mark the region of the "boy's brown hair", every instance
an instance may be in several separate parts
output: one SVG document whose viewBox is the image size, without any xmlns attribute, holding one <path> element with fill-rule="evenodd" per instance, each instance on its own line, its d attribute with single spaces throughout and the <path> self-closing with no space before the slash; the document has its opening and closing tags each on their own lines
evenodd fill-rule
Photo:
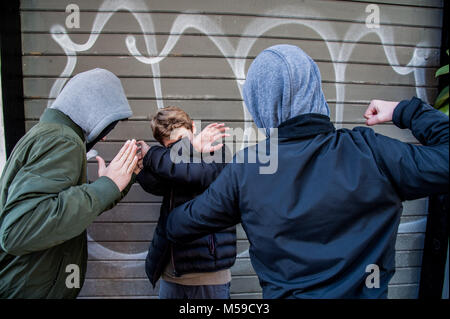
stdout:
<svg viewBox="0 0 450 319">
<path fill-rule="evenodd" d="M 170 139 L 171 132 L 176 129 L 183 127 L 191 131 L 193 130 L 192 120 L 188 114 L 180 108 L 176 106 L 169 106 L 161 109 L 151 118 L 151 126 L 154 138 L 160 143 L 164 146 L 163 139 Z"/>
</svg>

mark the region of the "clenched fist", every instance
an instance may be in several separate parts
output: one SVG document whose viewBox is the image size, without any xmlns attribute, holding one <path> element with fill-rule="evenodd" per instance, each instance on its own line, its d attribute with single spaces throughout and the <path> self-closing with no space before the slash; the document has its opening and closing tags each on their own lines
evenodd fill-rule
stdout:
<svg viewBox="0 0 450 319">
<path fill-rule="evenodd" d="M 99 177 L 105 176 L 111 179 L 117 186 L 121 192 L 123 191 L 131 180 L 132 174 L 136 167 L 138 160 L 138 156 L 136 155 L 137 149 L 136 140 L 128 141 L 124 145 L 119 152 L 106 168 L 105 161 L 100 156 L 96 156 L 99 165 L 98 172 Z"/>
<path fill-rule="evenodd" d="M 386 122 L 392 121 L 393 113 L 399 102 L 388 101 L 378 100 L 372 100 L 369 105 L 364 115 L 366 119 L 366 124 L 370 126 Z"/>
</svg>

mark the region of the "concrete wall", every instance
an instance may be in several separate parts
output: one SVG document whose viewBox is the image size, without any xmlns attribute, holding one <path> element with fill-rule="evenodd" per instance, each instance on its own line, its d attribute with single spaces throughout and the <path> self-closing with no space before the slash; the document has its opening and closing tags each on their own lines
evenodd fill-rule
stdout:
<svg viewBox="0 0 450 319">
<path fill-rule="evenodd" d="M 22 0 L 23 62 L 26 126 L 31 128 L 70 76 L 95 67 L 105 67 L 120 76 L 134 113 L 133 118 L 112 132 L 107 142 L 101 143 L 96 148 L 107 160 L 111 160 L 123 141 L 129 138 L 144 139 L 154 144 L 146 116 L 164 105 L 180 105 L 194 118 L 206 124 L 212 121 L 223 121 L 232 127 L 251 127 L 253 123 L 244 108 L 240 91 L 247 70 L 253 59 L 263 49 L 274 44 L 288 43 L 300 46 L 317 62 L 321 70 L 325 94 L 332 110 L 332 119 L 337 127 L 349 128 L 364 124 L 363 112 L 371 98 L 399 100 L 415 95 L 432 102 L 437 92 L 434 73 L 439 63 L 442 13 L 442 0 L 418 0 L 376 1 L 380 14 L 380 28 L 366 27 L 366 7 L 373 2 L 365 1 L 260 0 L 196 1 L 155 0 L 151 1 L 91 1 Z M 158 217 L 161 198 L 147 194 L 135 184 L 128 196 L 115 209 L 100 216 L 89 229 L 89 258 L 87 278 L 80 297 L 156 297 L 158 288 L 152 290 L 144 271 L 144 260 Z M 396 246 L 397 272 L 390 284 L 389 298 L 413 298 L 417 295 L 427 210 L 427 200 L 406 202 Z M 231 289 L 233 298 L 261 298 L 261 289 L 248 258 L 248 242 L 240 225 L 238 231 L 238 259 L 232 270 L 233 276 Z M 389 123 L 375 128 L 378 132 L 412 143 L 417 142 L 408 130 L 401 130 Z M 77 4 L 81 10 L 79 28 L 67 28 L 65 7 L 71 3 Z M 96 166 L 93 162 L 89 164 L 89 178 L 96 179 Z"/>
</svg>

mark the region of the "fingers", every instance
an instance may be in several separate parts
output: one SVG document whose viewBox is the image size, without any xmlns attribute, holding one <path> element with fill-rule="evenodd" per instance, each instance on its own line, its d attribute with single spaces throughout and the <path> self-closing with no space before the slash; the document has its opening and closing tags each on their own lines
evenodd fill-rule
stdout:
<svg viewBox="0 0 450 319">
<path fill-rule="evenodd" d="M 364 117 L 367 119 L 371 118 L 372 116 L 377 114 L 376 101 L 377 100 L 372 100 L 369 105 L 364 114 Z"/>
<path fill-rule="evenodd" d="M 213 142 L 217 140 L 223 138 L 231 136 L 229 135 L 231 134 L 226 134 L 221 133 L 214 135 L 211 142 Z"/>
<path fill-rule="evenodd" d="M 221 126 L 216 126 L 216 129 L 221 132 L 224 132 L 230 129 L 228 126 L 227 128 L 223 122 Z"/>
<path fill-rule="evenodd" d="M 128 167 L 127 170 L 127 174 L 131 175 L 133 171 L 135 171 L 136 166 L 138 162 L 138 157 L 136 156 L 135 155 L 132 161 Z"/>
<path fill-rule="evenodd" d="M 364 114 L 364 118 L 368 119 L 377 113 L 376 112 L 376 111 L 372 109 L 370 109 L 368 108 Z"/>
<path fill-rule="evenodd" d="M 139 152 L 141 157 L 144 157 L 150 149 L 150 145 L 149 145 L 144 141 L 141 140 L 137 142 L 137 144 L 139 147 Z"/>
<path fill-rule="evenodd" d="M 142 141 L 138 141 L 136 142 L 137 150 L 137 155 L 139 160 L 144 157 L 143 156 L 142 154 L 143 152 L 143 147 L 141 142 L 144 142 Z"/>
<path fill-rule="evenodd" d="M 146 146 L 146 142 L 142 140 L 140 140 L 135 143 L 142 147 L 145 147 Z"/>
<path fill-rule="evenodd" d="M 221 127 L 225 125 L 224 123 L 213 123 L 209 125 L 205 128 L 217 128 Z"/>
<path fill-rule="evenodd" d="M 147 144 L 143 141 L 137 141 L 136 144 L 138 146 L 138 150 L 142 151 L 141 152 L 142 154 L 142 152 L 147 146 Z"/>
<path fill-rule="evenodd" d="M 104 175 L 104 170 L 105 172 L 106 166 L 105 161 L 100 156 L 96 156 L 96 159 L 98 163 L 98 176 L 100 177 Z"/>
<path fill-rule="evenodd" d="M 227 127 L 226 128 L 225 123 L 212 123 L 205 127 L 203 131 L 213 131 L 218 130 L 222 132 L 229 129 L 229 127 Z"/>
<path fill-rule="evenodd" d="M 120 160 L 127 149 L 130 143 L 130 140 L 127 140 L 124 144 L 120 150 L 117 154 L 112 161 L 118 161 Z"/>
<path fill-rule="evenodd" d="M 392 121 L 393 113 L 399 102 L 392 101 L 376 100 L 372 100 L 364 115 L 367 121 L 366 122 L 367 125 L 373 125 L 387 122 Z"/>
<path fill-rule="evenodd" d="M 134 147 L 137 150 L 137 148 L 135 140 L 134 139 L 130 141 L 126 148 L 121 157 L 120 157 L 118 162 L 122 164 L 125 163 L 128 158 L 133 150 Z M 135 154 L 133 154 L 134 157 Z M 135 153 L 136 151 L 134 152 Z"/>
<path fill-rule="evenodd" d="M 369 117 L 366 122 L 366 123 L 368 126 L 372 126 L 378 124 L 382 122 L 379 117 L 379 115 L 374 115 L 370 117 Z"/>
<path fill-rule="evenodd" d="M 217 131 L 223 132 L 230 129 L 230 128 L 225 126 L 225 123 L 219 123 L 221 124 L 216 123 L 212 123 L 215 124 L 209 127 L 210 128 L 206 127 L 210 130 L 214 131 L 215 130 L 219 130 Z"/>
<path fill-rule="evenodd" d="M 140 170 L 141 169 L 143 168 L 143 160 L 138 157 L 138 161 L 137 166 Z"/>
<path fill-rule="evenodd" d="M 377 100 L 372 100 L 369 105 L 364 114 L 364 116 L 366 119 L 366 124 L 370 126 L 375 125 L 381 122 L 379 116 L 379 114 L 377 106 Z"/>
<path fill-rule="evenodd" d="M 212 123 L 208 125 L 204 128 L 207 129 L 212 127 L 216 127 L 214 126 L 218 125 L 218 123 Z"/>
<path fill-rule="evenodd" d="M 199 133 L 204 135 L 206 134 L 210 134 L 214 131 L 217 124 L 218 123 L 213 123 L 211 124 L 210 124 L 203 129 L 203 130 Z"/>
<path fill-rule="evenodd" d="M 127 173 L 134 160 L 135 157 L 138 161 L 138 157 L 136 154 L 137 150 L 137 146 L 136 145 L 132 145 L 134 146 L 130 147 L 126 154 L 127 154 L 127 156 L 124 162 L 123 167 L 126 169 Z M 131 171 L 135 170 L 134 169 L 134 165 L 133 168 Z"/>
<path fill-rule="evenodd" d="M 139 173 L 140 173 L 142 169 L 137 166 L 136 166 L 133 172 L 135 175 L 139 175 Z"/>
<path fill-rule="evenodd" d="M 140 159 L 138 159 L 138 160 L 133 172 L 134 172 L 134 174 L 138 175 L 140 173 L 144 166 L 143 165 L 143 161 Z"/>
</svg>

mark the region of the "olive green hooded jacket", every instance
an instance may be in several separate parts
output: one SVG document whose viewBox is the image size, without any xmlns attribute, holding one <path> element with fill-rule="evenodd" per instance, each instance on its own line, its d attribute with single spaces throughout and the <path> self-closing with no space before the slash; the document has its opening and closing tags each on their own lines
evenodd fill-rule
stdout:
<svg viewBox="0 0 450 319">
<path fill-rule="evenodd" d="M 88 134 L 67 115 L 56 108 L 47 108 L 40 120 L 16 145 L 4 168 L 0 181 L 0 298 L 74 298 L 78 295 L 84 280 L 87 262 L 87 240 L 86 229 L 98 215 L 114 206 L 128 191 L 132 183 L 121 193 L 115 183 L 107 177 L 102 177 L 87 185 L 86 151 L 85 138 Z M 75 268 L 79 269 L 80 279 L 77 283 L 76 277 L 68 275 L 76 275 Z"/>
</svg>

